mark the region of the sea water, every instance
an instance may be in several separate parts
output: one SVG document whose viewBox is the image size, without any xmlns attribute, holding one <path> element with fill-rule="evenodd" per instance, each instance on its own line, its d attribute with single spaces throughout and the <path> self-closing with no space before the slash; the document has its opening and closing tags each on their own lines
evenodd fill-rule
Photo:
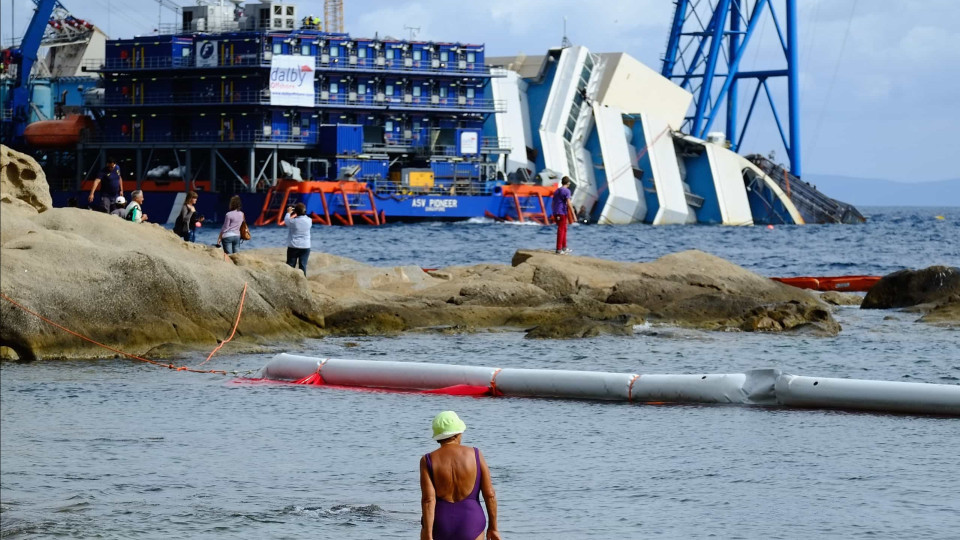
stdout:
<svg viewBox="0 0 960 540">
<path fill-rule="evenodd" d="M 75 537 L 80 538 L 413 538 L 418 534 L 420 513 L 417 466 L 420 455 L 436 447 L 429 437 L 429 421 L 439 410 L 456 410 L 469 426 L 463 443 L 480 447 L 490 464 L 504 538 L 956 538 L 960 525 L 960 420 L 953 418 L 721 405 L 644 405 L 519 398 L 474 398 L 356 391 L 239 381 L 233 376 L 189 374 L 120 359 L 0 366 L 0 534 L 5 538 Z M 723 373 L 770 366 L 797 374 L 952 384 L 960 384 L 960 329 L 916 323 L 917 314 L 843 307 L 834 314 L 844 331 L 832 338 L 689 330 L 642 324 L 632 336 L 606 336 L 582 340 L 525 340 L 519 331 L 451 335 L 423 332 L 396 337 L 332 338 L 289 343 L 290 352 L 329 357 L 438 362 L 470 365 L 647 373 Z M 960 208 L 866 209 L 871 219 L 864 225 L 787 227 L 572 227 L 569 241 L 577 254 L 629 261 L 644 261 L 691 247 L 713 253 L 764 275 L 880 274 L 938 264 L 960 265 Z M 492 223 L 435 223 L 374 228 L 313 227 L 313 248 L 379 265 L 411 264 L 428 267 L 508 261 L 517 248 L 551 248 L 552 228 Z M 271 356 L 231 354 L 227 345 L 207 366 L 244 373 L 260 368 Z M 256 228 L 248 247 L 284 246 L 284 229 Z M 217 230 L 204 228 L 199 241 L 213 243 Z"/>
</svg>

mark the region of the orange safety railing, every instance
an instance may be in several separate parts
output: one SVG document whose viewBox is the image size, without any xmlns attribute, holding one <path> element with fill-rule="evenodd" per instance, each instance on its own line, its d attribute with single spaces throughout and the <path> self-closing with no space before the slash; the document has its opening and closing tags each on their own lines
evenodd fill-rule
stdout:
<svg viewBox="0 0 960 540">
<path fill-rule="evenodd" d="M 546 225 L 551 221 L 544 201 L 544 197 L 552 196 L 557 187 L 551 186 L 528 185 L 522 184 L 520 185 L 505 185 L 502 189 L 502 193 L 504 197 L 510 197 L 513 201 L 518 221 L 522 223 L 529 220 Z M 520 199 L 524 198 L 528 199 L 536 197 L 540 211 L 525 211 L 523 204 Z M 509 216 L 503 216 L 502 219 L 513 221 Z"/>
<path fill-rule="evenodd" d="M 271 187 L 266 195 L 260 215 L 255 223 L 256 226 L 263 226 L 272 223 L 283 225 L 283 216 L 292 192 L 299 191 L 301 182 L 286 180 L 281 180 L 276 185 Z M 280 205 L 273 204 L 278 197 L 280 198 Z"/>
<path fill-rule="evenodd" d="M 261 226 L 273 223 L 284 225 L 283 216 L 292 196 L 300 199 L 309 194 L 319 194 L 323 210 L 322 216 L 314 212 L 309 213 L 312 221 L 324 225 L 332 225 L 334 219 L 345 225 L 354 225 L 361 221 L 377 226 L 386 223 L 385 213 L 377 211 L 374 195 L 366 183 L 353 181 L 281 181 L 268 191 L 260 216 L 255 224 Z M 342 197 L 344 209 L 344 213 L 331 212 L 328 196 Z M 366 196 L 369 202 L 369 209 L 355 209 L 359 205 L 351 202 L 351 197 Z M 274 204 L 276 200 L 280 201 L 279 205 Z"/>
<path fill-rule="evenodd" d="M 385 219 L 385 215 L 381 216 L 377 211 L 373 192 L 369 188 L 366 183 L 343 181 L 345 182 L 337 182 L 338 186 L 332 191 L 341 195 L 343 199 L 344 207 L 346 211 L 346 217 L 339 214 L 333 214 L 342 224 L 351 225 L 355 225 L 354 216 L 360 217 L 369 224 L 379 226 Z M 350 195 L 361 196 L 366 195 L 370 205 L 370 209 L 366 210 L 354 210 L 355 205 L 350 205 Z"/>
</svg>

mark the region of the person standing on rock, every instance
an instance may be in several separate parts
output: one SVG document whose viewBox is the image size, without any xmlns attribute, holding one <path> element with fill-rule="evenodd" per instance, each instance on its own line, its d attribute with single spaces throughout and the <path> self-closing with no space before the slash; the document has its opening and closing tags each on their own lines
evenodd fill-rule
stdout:
<svg viewBox="0 0 960 540">
<path fill-rule="evenodd" d="M 569 202 L 571 197 L 571 193 L 568 186 L 571 182 L 570 177 L 564 176 L 561 181 L 561 186 L 556 189 L 553 195 L 552 202 L 552 217 L 557 226 L 556 254 L 567 254 L 572 252 L 567 246 L 567 235 L 568 213 L 570 206 Z"/>
<path fill-rule="evenodd" d="M 292 206 L 288 207 L 284 220 L 288 230 L 287 255 L 286 262 L 291 267 L 296 269 L 298 265 L 306 277 L 306 269 L 311 247 L 311 235 L 312 219 L 307 215 L 305 203 L 299 202 Z"/>
<path fill-rule="evenodd" d="M 148 217 L 142 210 L 142 205 L 144 198 L 142 190 L 134 190 L 131 194 L 131 201 L 126 209 L 125 219 L 137 223 L 147 221 Z"/>
<path fill-rule="evenodd" d="M 245 220 L 245 217 L 242 211 L 242 201 L 239 195 L 234 195 L 229 202 L 229 210 L 225 215 L 223 224 L 218 239 L 217 246 L 222 245 L 223 249 L 226 254 L 233 254 L 237 252 L 237 248 L 241 239 L 240 229 Z"/>
<path fill-rule="evenodd" d="M 122 175 L 115 159 L 111 157 L 107 159 L 106 166 L 95 180 L 88 197 L 88 202 L 92 203 L 94 199 L 94 194 L 98 187 L 100 187 L 101 204 L 103 212 L 110 213 L 115 207 L 115 202 L 118 198 L 123 196 Z"/>
<path fill-rule="evenodd" d="M 196 234 L 194 224 L 196 213 L 195 205 L 198 199 L 198 194 L 191 190 L 186 197 L 180 213 L 175 223 L 174 232 L 186 241 L 195 241 Z"/>
</svg>

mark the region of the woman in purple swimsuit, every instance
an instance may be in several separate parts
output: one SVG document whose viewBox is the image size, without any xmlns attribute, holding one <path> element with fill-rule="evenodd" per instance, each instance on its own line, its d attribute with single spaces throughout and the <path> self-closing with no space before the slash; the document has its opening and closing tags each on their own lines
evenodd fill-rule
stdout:
<svg viewBox="0 0 960 540">
<path fill-rule="evenodd" d="M 495 494 L 487 464 L 479 450 L 461 445 L 462 434 L 467 427 L 454 411 L 445 411 L 435 417 L 432 424 L 433 439 L 439 442 L 440 448 L 424 456 L 420 461 L 420 477 L 422 496 L 422 517 L 421 540 L 483 540 L 485 527 L 487 540 L 500 540 L 497 523 L 497 506 Z M 489 517 L 489 528 L 479 501 L 479 495 L 481 490 Z"/>
</svg>

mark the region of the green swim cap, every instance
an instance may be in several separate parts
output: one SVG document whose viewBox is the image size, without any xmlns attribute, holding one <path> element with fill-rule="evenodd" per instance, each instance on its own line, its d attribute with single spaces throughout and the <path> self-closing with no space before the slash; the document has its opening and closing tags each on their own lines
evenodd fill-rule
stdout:
<svg viewBox="0 0 960 540">
<path fill-rule="evenodd" d="M 436 441 L 443 440 L 464 432 L 466 428 L 465 424 L 454 411 L 444 411 L 435 416 L 432 422 L 432 438 Z"/>
</svg>

